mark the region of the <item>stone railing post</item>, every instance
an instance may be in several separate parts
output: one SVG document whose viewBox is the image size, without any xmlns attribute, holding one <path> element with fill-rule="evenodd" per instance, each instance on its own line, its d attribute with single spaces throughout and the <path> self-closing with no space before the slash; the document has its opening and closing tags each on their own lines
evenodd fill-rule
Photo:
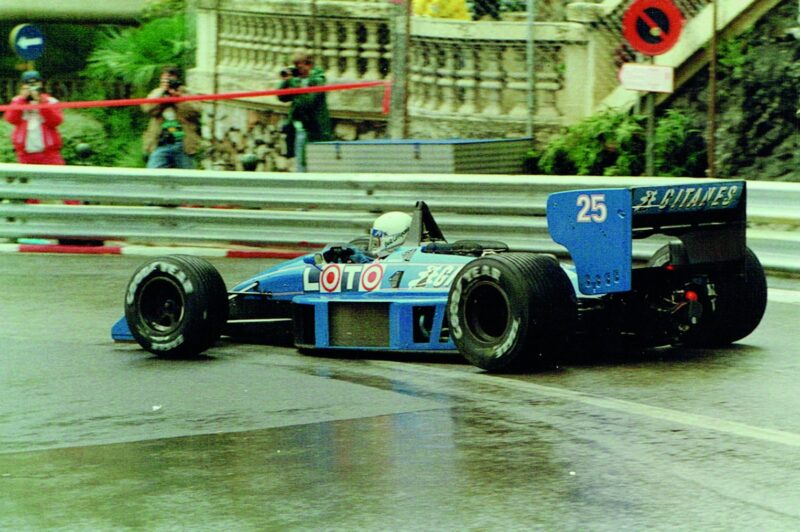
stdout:
<svg viewBox="0 0 800 532">
<path fill-rule="evenodd" d="M 458 110 L 459 114 L 469 115 L 476 114 L 478 107 L 478 84 L 476 64 L 476 49 L 463 42 L 459 43 L 460 51 L 461 66 L 456 73 L 456 85 L 462 93 L 462 103 Z"/>
<path fill-rule="evenodd" d="M 479 87 L 480 100 L 484 103 L 479 112 L 484 115 L 497 116 L 501 115 L 503 111 L 501 103 L 502 99 L 503 73 L 501 70 L 501 61 L 502 51 L 500 47 L 493 43 L 484 43 L 478 51 L 480 76 Z"/>
<path fill-rule="evenodd" d="M 508 46 L 504 52 L 503 57 L 507 73 L 507 81 L 504 101 L 508 110 L 508 116 L 514 119 L 524 120 L 528 114 L 527 94 L 529 89 L 528 73 L 526 69 L 519 67 L 526 65 L 526 49 L 520 45 L 518 46 Z"/>
</svg>

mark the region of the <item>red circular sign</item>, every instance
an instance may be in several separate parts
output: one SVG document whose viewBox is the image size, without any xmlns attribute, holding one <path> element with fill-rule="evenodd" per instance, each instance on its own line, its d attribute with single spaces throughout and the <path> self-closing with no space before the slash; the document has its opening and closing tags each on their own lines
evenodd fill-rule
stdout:
<svg viewBox="0 0 800 532">
<path fill-rule="evenodd" d="M 632 47 L 643 54 L 653 56 L 663 54 L 672 48 L 679 38 L 684 22 L 683 16 L 677 6 L 670 0 L 635 0 L 626 11 L 623 18 L 623 34 Z"/>
<path fill-rule="evenodd" d="M 384 274 L 382 264 L 375 262 L 364 267 L 361 274 L 360 281 L 360 289 L 363 291 L 372 291 L 379 287 Z"/>
<path fill-rule="evenodd" d="M 323 270 L 320 277 L 320 283 L 323 291 L 330 293 L 340 291 L 341 271 L 339 264 L 328 264 Z"/>
</svg>

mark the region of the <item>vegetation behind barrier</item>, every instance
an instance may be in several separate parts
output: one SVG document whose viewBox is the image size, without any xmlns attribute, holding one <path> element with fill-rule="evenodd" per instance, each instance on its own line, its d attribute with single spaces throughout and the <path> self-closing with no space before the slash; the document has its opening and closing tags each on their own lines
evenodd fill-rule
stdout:
<svg viewBox="0 0 800 532">
<path fill-rule="evenodd" d="M 646 117 L 624 112 L 607 111 L 590 117 L 567 129 L 565 133 L 555 138 L 541 153 L 531 152 L 525 169 L 532 174 L 631 176 L 642 175 L 645 169 Z M 666 114 L 657 122 L 654 146 L 656 175 L 663 176 L 703 177 L 706 169 L 706 151 L 702 128 L 692 123 L 691 117 L 669 109 Z"/>
<path fill-rule="evenodd" d="M 112 166 L 116 158 L 116 154 L 110 149 L 103 149 L 109 145 L 109 141 L 104 124 L 86 113 L 68 109 L 64 111 L 64 123 L 59 128 L 63 142 L 62 155 L 66 163 L 72 165 L 87 165 Z M 16 162 L 16 156 L 11 141 L 11 133 L 13 126 L 5 121 L 0 121 L 0 162 Z M 93 149 L 87 157 L 82 157 L 76 147 L 84 142 Z"/>
</svg>

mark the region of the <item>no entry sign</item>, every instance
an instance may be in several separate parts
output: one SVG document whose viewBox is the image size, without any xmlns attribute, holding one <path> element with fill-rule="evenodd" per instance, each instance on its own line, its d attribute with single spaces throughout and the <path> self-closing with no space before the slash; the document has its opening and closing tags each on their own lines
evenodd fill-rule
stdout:
<svg viewBox="0 0 800 532">
<path fill-rule="evenodd" d="M 669 0 L 635 0 L 626 11 L 623 18 L 623 32 L 624 36 L 634 49 L 646 55 L 654 56 L 665 53 L 674 46 L 680 35 L 684 20 L 679 8 Z"/>
</svg>

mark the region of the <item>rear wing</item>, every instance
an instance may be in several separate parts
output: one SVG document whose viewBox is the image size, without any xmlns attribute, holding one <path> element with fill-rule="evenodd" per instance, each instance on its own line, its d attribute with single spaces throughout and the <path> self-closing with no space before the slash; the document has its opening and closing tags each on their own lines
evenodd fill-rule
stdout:
<svg viewBox="0 0 800 532">
<path fill-rule="evenodd" d="M 567 248 L 575 264 L 581 293 L 588 295 L 627 291 L 631 289 L 632 265 L 632 240 L 658 234 L 674 236 L 683 242 L 689 264 L 716 263 L 742 259 L 745 253 L 746 211 L 746 181 L 705 181 L 698 183 L 685 183 L 663 186 L 644 186 L 612 189 L 579 190 L 550 194 L 547 203 L 547 217 L 548 229 L 553 240 Z"/>
</svg>

